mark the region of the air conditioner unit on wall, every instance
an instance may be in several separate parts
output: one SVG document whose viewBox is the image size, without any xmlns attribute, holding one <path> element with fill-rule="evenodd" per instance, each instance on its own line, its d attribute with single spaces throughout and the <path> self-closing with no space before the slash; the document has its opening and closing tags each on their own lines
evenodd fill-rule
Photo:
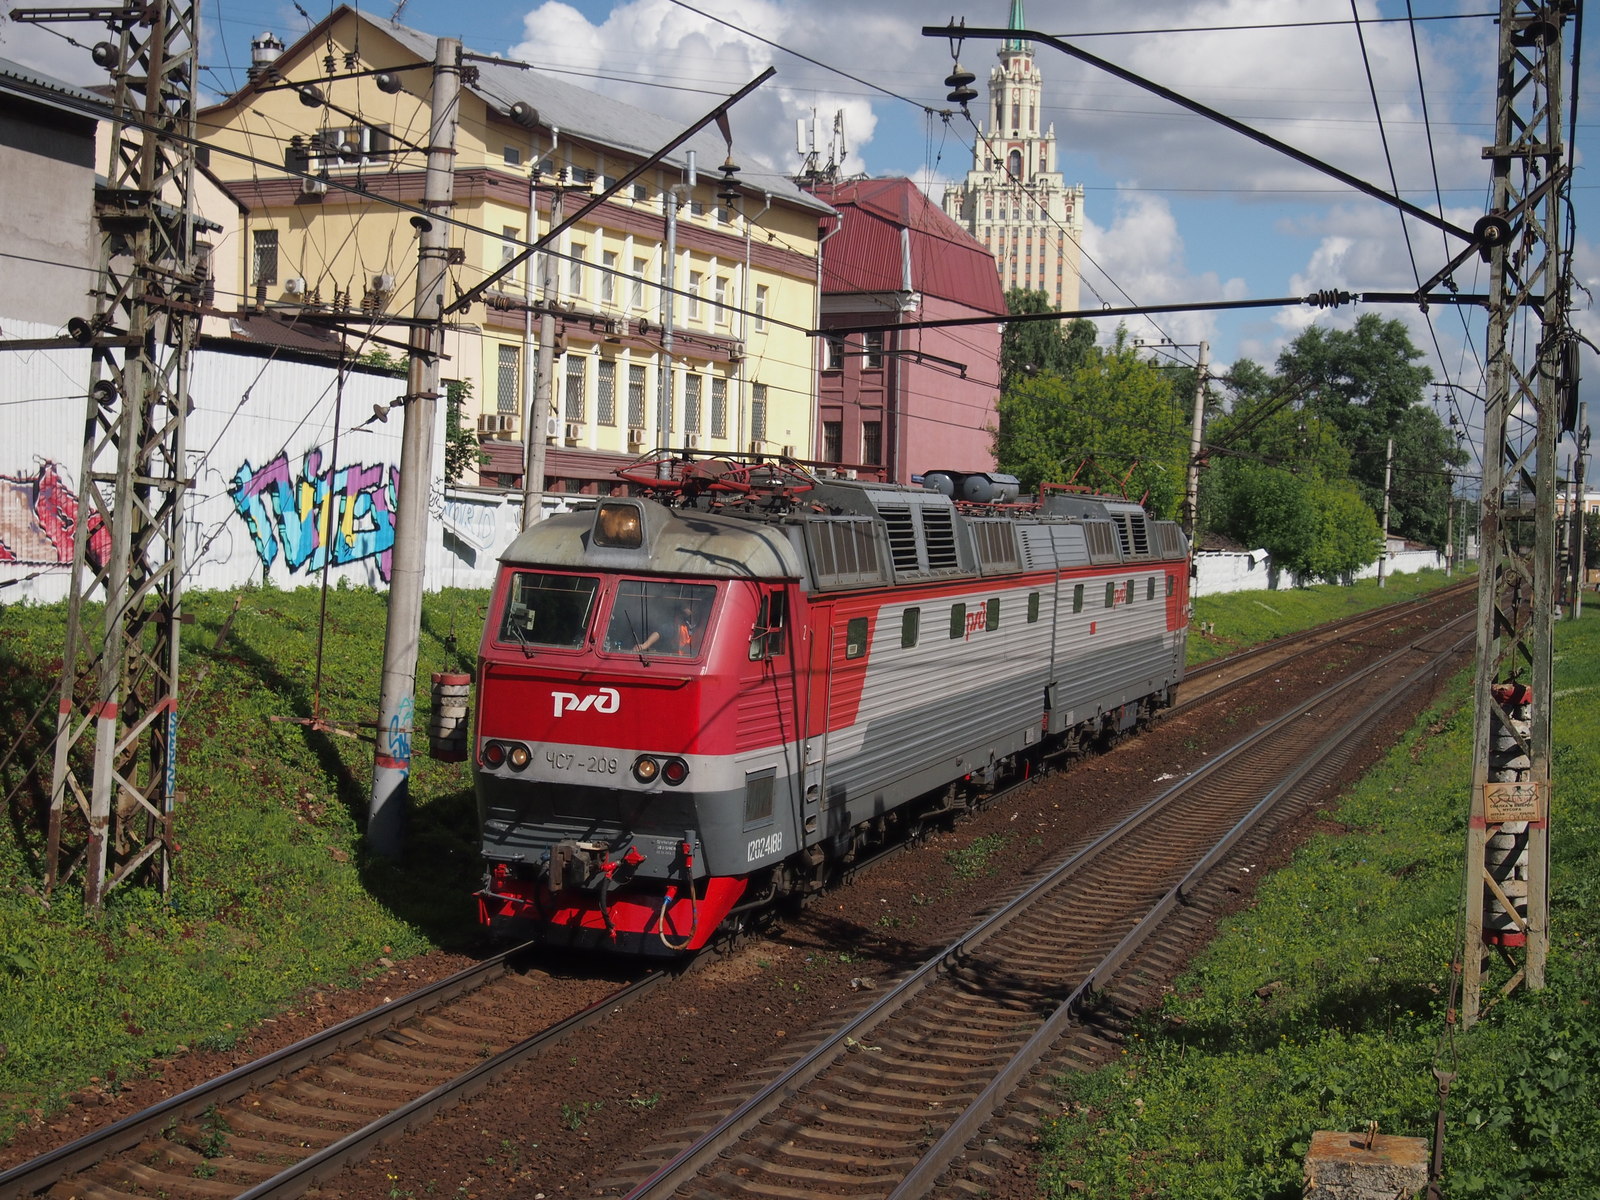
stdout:
<svg viewBox="0 0 1600 1200">
<path fill-rule="evenodd" d="M 728 350 L 728 357 L 730 362 L 737 362 L 742 360 L 745 356 L 745 348 L 743 343 L 733 343 Z"/>
<path fill-rule="evenodd" d="M 582 435 L 583 429 L 582 424 L 577 422 L 565 422 L 564 436 L 567 441 L 579 441 Z"/>
<path fill-rule="evenodd" d="M 786 445 L 782 447 L 782 456 L 792 458 L 795 456 L 795 447 L 791 445 Z"/>
<path fill-rule="evenodd" d="M 700 437 L 699 433 L 691 431 L 685 434 L 684 443 L 686 448 L 691 449 L 697 449 L 700 443 Z"/>
<path fill-rule="evenodd" d="M 305 293 L 307 285 L 304 277 L 289 277 L 284 280 L 283 289 L 288 295 L 301 295 Z"/>
<path fill-rule="evenodd" d="M 519 417 L 512 413 L 497 413 L 488 415 L 489 421 L 489 433 L 497 440 L 516 440 L 519 426 Z"/>
<path fill-rule="evenodd" d="M 550 416 L 546 418 L 545 429 L 545 436 L 549 438 L 559 438 L 562 434 L 562 425 L 560 419 L 555 416 Z"/>
<path fill-rule="evenodd" d="M 627 433 L 627 440 L 629 445 L 637 446 L 643 444 L 645 440 L 645 432 L 643 428 L 639 427 L 629 427 Z"/>
</svg>

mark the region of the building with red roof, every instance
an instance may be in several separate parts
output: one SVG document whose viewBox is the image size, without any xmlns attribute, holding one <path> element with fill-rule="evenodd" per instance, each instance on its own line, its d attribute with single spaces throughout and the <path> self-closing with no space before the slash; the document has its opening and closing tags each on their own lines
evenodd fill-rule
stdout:
<svg viewBox="0 0 1600 1200">
<path fill-rule="evenodd" d="M 821 349 L 815 457 L 822 463 L 856 471 L 859 477 L 905 483 L 929 470 L 988 471 L 994 468 L 991 430 L 996 427 L 1001 331 L 999 320 L 924 329 L 919 322 L 951 318 L 1002 317 L 1007 310 L 992 254 L 907 179 L 863 179 L 810 185 L 816 197 L 837 209 L 838 217 L 824 219 L 820 327 L 827 331 Z"/>
</svg>

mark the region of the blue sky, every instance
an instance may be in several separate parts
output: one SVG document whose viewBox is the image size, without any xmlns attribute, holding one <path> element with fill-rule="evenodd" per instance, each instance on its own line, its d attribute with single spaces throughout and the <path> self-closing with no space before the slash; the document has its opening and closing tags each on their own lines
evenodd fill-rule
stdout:
<svg viewBox="0 0 1600 1200">
<path fill-rule="evenodd" d="M 968 0 L 936 10 L 917 0 L 605 0 L 488 5 L 406 0 L 399 19 L 419 29 L 565 73 L 568 79 L 690 121 L 771 64 L 779 74 L 732 116 L 736 156 L 794 171 L 796 118 L 844 113 L 848 173 L 911 176 L 936 197 L 971 166 L 973 129 L 959 113 L 945 119 L 949 45 L 919 32 L 954 15 L 973 27 L 1005 25 L 1010 0 Z M 1469 228 L 1486 207 L 1490 174 L 1480 152 L 1491 137 L 1496 41 L 1493 0 L 1409 0 L 1417 22 L 1414 42 L 1404 0 L 1354 0 L 1363 21 L 1359 38 L 1344 0 L 1028 0 L 1027 25 L 1066 39 L 1385 189 L 1392 163 L 1403 196 L 1424 209 L 1436 205 L 1435 172 L 1448 219 Z M 1063 175 L 1086 188 L 1085 304 L 1170 304 L 1297 295 L 1320 289 L 1404 291 L 1437 271 L 1461 245 L 1326 177 L 1043 45 L 1035 49 Z M 1155 324 L 1129 321 L 1132 333 L 1187 344 L 1206 339 L 1219 366 L 1247 356 L 1267 365 L 1306 324 L 1345 325 L 1365 310 L 1405 320 L 1436 377 L 1482 391 L 1483 318 L 1435 308 L 1430 324 L 1414 307 L 1354 307 L 1320 313 L 1308 308 L 1166 315 Z M 202 0 L 207 85 L 221 91 L 239 82 L 253 35 L 267 29 L 290 41 L 308 27 L 296 4 L 267 0 Z M 0 53 L 81 84 L 100 77 L 84 52 L 43 31 L 0 22 Z M 1576 275 L 1600 290 L 1600 254 L 1585 225 L 1599 186 L 1585 164 L 1595 141 L 1594 97 L 1579 94 Z M 982 91 L 997 45 L 967 41 L 960 54 Z M 1463 291 L 1487 290 L 1487 269 L 1473 256 L 1455 276 Z M 1577 323 L 1598 344 L 1600 324 L 1580 293 Z M 1600 360 L 1585 350 L 1586 387 L 1600 397 Z M 62 27 L 82 43 L 98 40 L 94 25 Z M 329 6 L 300 0 L 313 19 Z M 394 15 L 392 3 L 370 7 L 378 16 Z M 1373 86 L 1384 118 L 1374 116 Z"/>
</svg>

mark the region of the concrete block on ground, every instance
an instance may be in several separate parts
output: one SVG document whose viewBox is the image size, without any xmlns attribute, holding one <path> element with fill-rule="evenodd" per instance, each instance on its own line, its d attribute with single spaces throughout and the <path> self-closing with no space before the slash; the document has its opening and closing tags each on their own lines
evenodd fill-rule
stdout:
<svg viewBox="0 0 1600 1200">
<path fill-rule="evenodd" d="M 1429 1148 L 1427 1139 L 1362 1133 L 1315 1131 L 1304 1162 L 1305 1200 L 1409 1200 L 1421 1194 L 1428 1182 Z"/>
</svg>

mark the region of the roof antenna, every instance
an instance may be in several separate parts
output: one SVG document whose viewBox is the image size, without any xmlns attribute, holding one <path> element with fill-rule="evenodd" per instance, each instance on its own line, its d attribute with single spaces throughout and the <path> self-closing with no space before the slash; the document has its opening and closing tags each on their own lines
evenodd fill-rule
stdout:
<svg viewBox="0 0 1600 1200">
<path fill-rule="evenodd" d="M 409 0 L 397 0 L 391 15 L 391 23 L 398 23 L 400 17 Z"/>
</svg>

